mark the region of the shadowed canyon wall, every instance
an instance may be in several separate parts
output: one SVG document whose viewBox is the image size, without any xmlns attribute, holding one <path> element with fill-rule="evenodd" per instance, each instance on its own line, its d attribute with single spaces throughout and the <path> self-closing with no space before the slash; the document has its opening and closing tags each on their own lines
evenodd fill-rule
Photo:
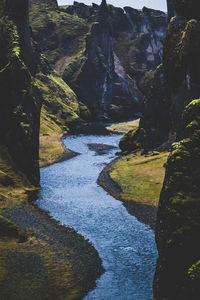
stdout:
<svg viewBox="0 0 200 300">
<path fill-rule="evenodd" d="M 41 106 L 38 90 L 34 83 L 33 77 L 35 73 L 36 65 L 36 55 L 32 46 L 28 15 L 29 13 L 28 1 L 24 0 L 16 1 L 1 1 L 0 14 L 0 103 L 1 107 L 0 114 L 0 143 L 1 151 L 6 158 L 6 160 L 10 160 L 16 168 L 23 172 L 32 184 L 39 185 L 39 171 L 38 160 L 39 142 L 38 138 L 39 134 L 40 106 Z"/>
<path fill-rule="evenodd" d="M 154 289 L 155 299 L 187 299 L 192 299 L 197 300 L 200 296 L 200 250 L 198 241 L 198 237 L 200 233 L 200 202 L 199 198 L 200 192 L 199 186 L 200 174 L 200 121 L 200 100 L 198 99 L 200 94 L 200 61 L 199 57 L 200 41 L 200 10 L 198 1 L 193 0 L 189 1 L 174 0 L 174 5 L 177 16 L 171 19 L 168 30 L 164 48 L 164 72 L 169 91 L 173 112 L 176 111 L 177 119 L 173 119 L 172 127 L 176 128 L 178 137 L 183 136 L 182 141 L 172 144 L 172 150 L 166 165 L 166 175 L 160 198 L 156 230 L 156 239 L 159 255 L 154 283 Z"/>
</svg>

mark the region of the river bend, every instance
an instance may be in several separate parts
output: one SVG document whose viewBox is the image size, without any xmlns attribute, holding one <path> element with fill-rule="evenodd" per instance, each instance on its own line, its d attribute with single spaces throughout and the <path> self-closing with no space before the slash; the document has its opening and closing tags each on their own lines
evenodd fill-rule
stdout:
<svg viewBox="0 0 200 300">
<path fill-rule="evenodd" d="M 134 217 L 129 214 L 123 204 L 106 193 L 97 183 L 98 176 L 101 171 L 111 160 L 115 158 L 115 152 L 119 149 L 108 149 L 100 151 L 93 151 L 89 149 L 88 144 L 106 144 L 118 147 L 117 146 L 121 137 L 120 135 L 110 134 L 112 135 L 79 135 L 65 137 L 63 141 L 67 148 L 80 153 L 81 154 L 69 160 L 46 167 L 41 169 L 41 183 L 42 189 L 36 202 L 39 207 L 49 212 L 51 216 L 65 225 L 73 228 L 91 242 L 97 250 L 102 260 L 105 272 L 96 283 L 96 288 L 87 295 L 83 300 L 148 300 L 152 299 L 152 283 L 157 255 L 156 245 L 154 239 L 154 233 L 149 226 L 142 224 Z"/>
</svg>

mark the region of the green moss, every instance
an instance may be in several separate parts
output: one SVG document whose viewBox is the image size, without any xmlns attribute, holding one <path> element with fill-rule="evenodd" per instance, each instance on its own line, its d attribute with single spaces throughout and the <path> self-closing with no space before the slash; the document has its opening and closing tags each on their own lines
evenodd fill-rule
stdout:
<svg viewBox="0 0 200 300">
<path fill-rule="evenodd" d="M 37 84 L 38 87 L 41 92 L 43 99 L 43 104 L 44 108 L 42 116 L 43 116 L 43 124 L 50 119 L 58 125 L 52 127 L 60 126 L 60 130 L 56 129 L 56 132 L 62 132 L 63 125 L 69 127 L 70 125 L 75 123 L 79 121 L 79 116 L 80 110 L 79 103 L 75 94 L 71 89 L 55 72 L 54 74 L 51 74 L 47 77 L 41 74 L 38 75 Z M 42 124 L 41 129 L 42 129 L 41 134 L 46 133 L 42 131 L 46 128 Z M 44 119 L 44 112 L 46 116 Z"/>
<path fill-rule="evenodd" d="M 80 18 L 76 15 L 71 15 L 63 11 L 52 9 L 52 7 L 42 3 L 36 1 L 32 1 L 30 13 L 30 17 L 31 25 L 33 29 L 34 36 L 37 41 L 40 45 L 40 47 L 47 57 L 50 62 L 55 65 L 56 63 L 56 69 L 59 73 L 64 71 L 65 67 L 65 62 L 61 59 L 66 56 L 69 58 L 68 61 L 73 60 L 79 53 L 83 52 L 85 48 L 86 36 L 90 29 L 91 24 L 88 24 L 86 20 Z M 62 62 L 59 62 L 60 58 Z"/>
<path fill-rule="evenodd" d="M 81 72 L 83 66 L 86 60 L 86 57 L 81 54 L 77 57 L 76 57 L 67 64 L 66 65 L 63 75 L 63 78 L 66 83 L 74 85 L 72 84 L 75 83 L 78 77 Z"/>
<path fill-rule="evenodd" d="M 141 128 L 134 128 L 134 129 L 129 131 L 129 132 L 124 135 L 120 141 L 119 146 L 122 151 L 134 151 L 138 150 L 142 148 L 142 141 L 144 134 L 144 130 Z"/>
<path fill-rule="evenodd" d="M 183 115 L 184 127 L 188 137 L 177 143 L 173 144 L 172 151 L 168 159 L 166 166 L 166 174 L 163 188 L 161 194 L 158 214 L 157 229 L 157 233 L 156 237 L 160 256 L 156 277 L 159 278 L 160 282 L 165 288 L 162 292 L 163 297 L 171 297 L 169 286 L 166 282 L 170 282 L 170 287 L 175 286 L 179 288 L 175 291 L 176 298 L 180 299 L 185 297 L 185 295 L 190 295 L 192 299 L 197 299 L 199 294 L 199 287 L 197 283 L 199 279 L 198 275 L 199 263 L 195 266 L 194 262 L 198 261 L 200 248 L 197 244 L 197 240 L 200 230 L 200 219 L 199 215 L 200 209 L 200 188 L 199 184 L 200 180 L 200 172 L 199 168 L 200 162 L 200 154 L 199 104 L 199 100 L 194 100 L 186 108 Z M 166 270 L 164 275 L 161 270 Z M 158 289 L 160 293 L 160 286 L 157 286 Z M 188 296 L 186 298 L 190 299 Z"/>
<path fill-rule="evenodd" d="M 199 37 L 200 29 L 197 21 L 193 19 L 188 21 L 183 22 L 178 20 L 179 19 L 173 18 L 170 23 L 166 38 L 164 50 L 164 59 L 163 57 L 164 65 L 165 75 L 168 82 L 170 86 L 175 90 L 179 87 L 185 78 L 187 70 L 188 65 L 192 62 L 199 64 L 198 59 L 198 50 L 200 46 L 200 41 Z"/>
<path fill-rule="evenodd" d="M 192 281 L 197 280 L 199 281 L 200 279 L 200 261 L 197 262 L 191 266 L 188 270 L 188 274 L 190 278 Z"/>
</svg>

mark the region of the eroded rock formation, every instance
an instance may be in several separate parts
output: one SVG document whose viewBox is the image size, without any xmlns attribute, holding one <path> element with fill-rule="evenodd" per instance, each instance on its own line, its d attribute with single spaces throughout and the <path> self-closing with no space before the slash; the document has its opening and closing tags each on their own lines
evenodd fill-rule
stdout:
<svg viewBox="0 0 200 300">
<path fill-rule="evenodd" d="M 60 10 L 51 9 L 38 5 L 37 1 L 31 0 L 31 24 L 33 28 L 34 36 L 38 42 L 40 47 L 57 71 L 76 93 L 79 99 L 90 109 L 93 120 L 110 118 L 113 119 L 125 119 L 132 116 L 136 113 L 141 110 L 140 105 L 143 96 L 140 90 L 138 83 L 147 71 L 154 69 L 161 63 L 163 43 L 167 25 L 166 15 L 164 13 L 145 8 L 141 11 L 136 10 L 129 7 L 122 9 L 107 5 L 104 0 L 101 5 L 88 6 L 74 1 L 74 5 L 60 8 Z M 39 13 L 42 8 L 43 16 Z"/>
<path fill-rule="evenodd" d="M 28 14 L 28 1 L 23 0 L 16 2 L 17 1 L 1 1 L 0 18 L 0 100 L 1 104 L 0 117 L 0 138 L 1 152 L 21 171 L 22 171 L 32 184 L 39 185 L 39 171 L 38 160 L 39 142 L 38 138 L 39 134 L 40 106 L 40 99 L 38 91 L 34 84 L 33 77 L 36 66 L 36 61 L 33 47 L 32 47 L 30 34 Z"/>
<path fill-rule="evenodd" d="M 200 203 L 199 199 L 200 161 L 200 141 L 199 106 L 200 100 L 191 100 L 199 97 L 200 89 L 200 62 L 199 58 L 200 40 L 200 16 L 199 3 L 196 1 L 180 1 L 176 0 L 174 4 L 177 11 L 177 17 L 173 18 L 170 23 L 165 43 L 164 52 L 164 71 L 169 89 L 171 93 L 171 98 L 173 111 L 171 115 L 174 116 L 172 126 L 183 139 L 179 142 L 174 144 L 166 166 L 166 176 L 160 198 L 156 231 L 156 239 L 159 255 L 154 283 L 154 289 L 155 299 L 177 299 L 192 299 L 197 300 L 200 296 L 200 262 L 198 237 L 200 233 Z"/>
</svg>

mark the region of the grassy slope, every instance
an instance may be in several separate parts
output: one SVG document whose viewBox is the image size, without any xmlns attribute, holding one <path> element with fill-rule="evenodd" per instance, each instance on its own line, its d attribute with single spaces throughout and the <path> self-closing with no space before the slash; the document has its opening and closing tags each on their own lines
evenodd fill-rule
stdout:
<svg viewBox="0 0 200 300">
<path fill-rule="evenodd" d="M 40 135 L 40 167 L 46 166 L 58 160 L 62 156 L 70 151 L 66 150 L 61 141 L 61 138 L 63 134 L 69 133 L 70 129 L 78 122 L 80 122 L 79 114 L 81 113 L 81 104 L 77 100 L 76 96 L 66 83 L 55 73 L 50 74 L 48 77 L 40 73 L 37 78 L 37 84 L 39 88 L 43 98 L 43 105 L 41 114 Z"/>
<path fill-rule="evenodd" d="M 120 200 L 128 201 L 132 201 L 141 203 L 149 205 L 157 206 L 158 204 L 160 192 L 162 187 L 165 173 L 164 165 L 168 157 L 168 153 L 162 153 L 155 156 L 150 156 L 146 157 L 139 154 L 130 154 L 117 160 L 112 166 L 112 170 L 110 174 L 111 179 L 117 183 L 121 188 Z"/>
<path fill-rule="evenodd" d="M 101 184 L 114 196 L 119 199 L 123 201 L 135 202 L 151 206 L 157 206 L 158 204 L 161 189 L 163 184 L 165 172 L 165 168 L 164 166 L 167 160 L 169 153 L 167 152 L 158 154 L 158 153 L 153 152 L 145 156 L 135 152 L 124 156 L 112 162 L 110 166 L 106 167 L 105 172 L 109 174 L 109 178 L 115 183 L 110 185 L 107 181 L 103 179 L 100 174 L 99 183 Z M 123 122 L 106 127 L 110 131 L 117 133 L 127 133 L 131 130 L 138 128 L 139 123 L 139 119 L 127 122 Z"/>
<path fill-rule="evenodd" d="M 138 128 L 140 119 L 137 119 L 137 120 L 125 122 L 122 122 L 108 126 L 105 128 L 108 130 L 115 133 L 126 133 L 130 131 L 131 129 Z"/>
<path fill-rule="evenodd" d="M 39 43 L 41 50 L 45 54 L 49 61 L 55 68 L 58 73 L 61 74 L 64 72 L 66 66 L 72 61 L 78 57 L 84 56 L 84 54 L 86 43 L 86 36 L 90 30 L 90 26 L 86 21 L 82 19 L 77 16 L 73 16 L 61 11 L 53 9 L 51 6 L 47 6 L 42 3 L 35 0 L 31 0 L 32 5 L 30 11 L 30 19 L 33 32 L 35 38 Z"/>
</svg>

